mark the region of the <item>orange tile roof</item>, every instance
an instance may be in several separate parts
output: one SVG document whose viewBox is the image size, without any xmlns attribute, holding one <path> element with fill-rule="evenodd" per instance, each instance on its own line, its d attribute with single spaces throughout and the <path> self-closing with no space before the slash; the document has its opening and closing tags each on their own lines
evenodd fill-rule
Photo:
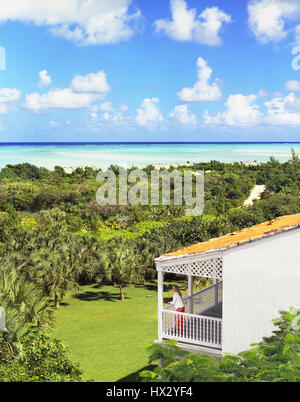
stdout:
<svg viewBox="0 0 300 402">
<path fill-rule="evenodd" d="M 240 244 L 265 237 L 267 235 L 300 225 L 300 213 L 292 215 L 282 216 L 273 220 L 231 233 L 219 238 L 212 239 L 183 249 L 175 252 L 163 255 L 164 257 L 181 256 L 191 254 L 196 254 L 214 250 L 223 249 L 231 246 Z"/>
</svg>

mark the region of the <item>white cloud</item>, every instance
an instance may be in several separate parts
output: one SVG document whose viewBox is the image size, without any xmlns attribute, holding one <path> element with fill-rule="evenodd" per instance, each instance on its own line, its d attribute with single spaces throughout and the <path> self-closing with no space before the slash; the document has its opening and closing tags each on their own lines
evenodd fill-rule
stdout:
<svg viewBox="0 0 300 402">
<path fill-rule="evenodd" d="M 169 117 L 173 119 L 174 119 L 180 123 L 185 126 L 189 126 L 193 128 L 195 128 L 197 124 L 197 119 L 195 115 L 188 110 L 188 106 L 186 105 L 180 105 L 178 106 L 177 106 L 170 112 Z"/>
<path fill-rule="evenodd" d="M 19 101 L 22 92 L 14 88 L 1 88 L 0 91 L 0 114 L 4 114 L 8 113 L 15 102 Z"/>
<path fill-rule="evenodd" d="M 61 89 L 59 88 L 51 90 L 47 93 L 44 94 L 34 93 L 27 95 L 25 100 L 24 107 L 27 109 L 35 111 L 57 109 L 77 109 L 90 107 L 95 101 L 104 98 L 110 90 L 110 87 L 107 82 L 107 76 L 102 70 L 97 73 L 92 73 L 85 75 L 77 75 L 72 81 L 70 87 Z"/>
<path fill-rule="evenodd" d="M 256 95 L 245 96 L 240 94 L 230 95 L 225 105 L 226 109 L 224 112 L 219 112 L 215 114 L 210 114 L 206 111 L 204 115 L 204 123 L 208 125 L 223 125 L 240 127 L 255 126 L 300 126 L 300 97 L 296 97 L 294 93 L 290 93 L 289 95 L 276 97 L 271 100 L 264 103 L 266 110 L 264 114 L 255 102 L 257 98 Z"/>
<path fill-rule="evenodd" d="M 94 125 L 93 129 L 100 126 L 104 126 L 112 128 L 115 127 L 119 127 L 125 121 L 125 117 L 122 112 L 118 111 L 114 111 L 112 112 L 106 112 L 102 113 L 92 112 L 89 114 L 90 120 Z M 128 119 L 126 119 L 126 123 L 127 127 L 125 128 L 128 128 L 128 123 L 129 123 Z"/>
<path fill-rule="evenodd" d="M 197 9 L 189 9 L 186 0 L 170 0 L 170 3 L 172 18 L 171 20 L 165 19 L 160 19 L 155 22 L 155 28 L 157 32 L 163 31 L 166 35 L 175 40 L 182 41 L 195 41 L 199 43 L 215 46 L 221 44 L 221 40 L 219 33 L 223 22 L 227 23 L 231 22 L 231 17 L 217 7 L 206 8 L 202 13 L 197 16 Z"/>
<path fill-rule="evenodd" d="M 112 104 L 112 102 L 108 101 L 106 102 L 105 102 L 99 105 L 99 110 L 105 112 L 114 112 L 114 108 Z"/>
<path fill-rule="evenodd" d="M 26 96 L 24 107 L 27 109 L 35 111 L 43 110 L 60 109 L 77 109 L 89 107 L 95 99 L 95 96 L 91 94 L 79 93 L 74 93 L 69 87 L 64 89 L 58 89 L 52 90 L 45 94 L 33 93 Z"/>
<path fill-rule="evenodd" d="M 91 107 L 91 111 L 89 114 L 90 118 L 93 123 L 106 123 L 106 125 L 110 127 L 117 126 L 124 121 L 125 117 L 123 113 L 125 111 L 128 109 L 128 105 L 121 105 L 119 109 L 116 109 L 113 105 L 111 101 L 107 101 L 99 104 L 96 104 Z"/>
<path fill-rule="evenodd" d="M 78 75 L 72 80 L 71 84 L 71 88 L 74 92 L 81 93 L 91 93 L 104 94 L 108 93 L 111 89 L 107 82 L 107 74 L 102 70 L 97 73 L 92 73 L 85 75 Z"/>
<path fill-rule="evenodd" d="M 285 86 L 288 91 L 294 91 L 296 92 L 300 91 L 300 81 L 296 80 L 290 80 L 288 81 L 287 81 Z"/>
<path fill-rule="evenodd" d="M 159 99 L 157 98 L 151 98 L 153 99 L 146 98 L 142 103 L 140 107 L 137 111 L 137 115 L 136 120 L 137 124 L 141 126 L 150 128 L 154 126 L 163 120 L 163 117 L 157 105 L 159 103 Z"/>
<path fill-rule="evenodd" d="M 108 102 L 104 102 L 98 105 L 94 105 L 92 109 L 94 113 L 95 112 L 99 111 L 104 112 L 114 112 L 115 109 L 114 108 L 111 101 L 106 101 Z"/>
<path fill-rule="evenodd" d="M 42 88 L 51 84 L 52 82 L 52 80 L 50 76 L 49 75 L 47 70 L 44 70 L 40 72 L 39 75 L 40 80 L 39 81 L 39 87 Z"/>
<path fill-rule="evenodd" d="M 0 103 L 0 114 L 7 114 L 9 112 L 9 108 L 8 105 L 4 104 L 5 103 Z"/>
<path fill-rule="evenodd" d="M 261 122 L 262 114 L 259 109 L 258 105 L 254 103 L 258 96 L 254 95 L 245 96 L 241 94 L 236 94 L 229 96 L 225 104 L 226 110 L 223 112 L 219 112 L 214 115 L 210 114 L 206 111 L 204 115 L 204 120 L 205 124 L 222 124 L 230 126 L 241 126 L 243 127 L 257 125 Z"/>
<path fill-rule="evenodd" d="M 285 97 L 281 97 L 275 98 L 269 102 L 265 102 L 265 106 L 267 107 L 267 114 L 265 118 L 266 124 L 273 125 L 278 125 L 289 126 L 300 125 L 300 98 L 297 98 L 294 93 L 291 93 Z"/>
<path fill-rule="evenodd" d="M 295 19 L 298 14 L 300 14 L 300 2 L 297 0 L 250 0 L 248 5 L 249 21 L 249 26 L 257 39 L 258 40 L 263 43 L 274 42 L 278 42 L 286 38 L 288 34 L 286 23 Z"/>
<path fill-rule="evenodd" d="M 95 112 L 91 112 L 90 115 L 90 117 L 93 122 L 97 121 L 98 117 L 98 114 Z"/>
<path fill-rule="evenodd" d="M 295 40 L 297 44 L 300 44 L 300 25 L 297 25 L 295 28 Z"/>
<path fill-rule="evenodd" d="M 124 116 L 123 113 L 119 112 L 113 113 L 110 114 L 106 112 L 104 118 L 105 116 L 105 119 L 114 123 L 114 124 L 118 124 L 124 120 Z"/>
<path fill-rule="evenodd" d="M 118 112 L 118 111 L 113 105 L 111 101 L 107 101 L 102 103 L 93 105 L 91 109 L 92 112 L 95 113 L 100 112 L 107 113 L 111 113 Z M 120 112 L 124 112 L 128 110 L 129 106 L 124 104 L 120 106 L 119 109 Z"/>
<path fill-rule="evenodd" d="M 127 111 L 129 108 L 129 106 L 125 104 L 124 104 L 120 106 L 120 110 L 123 112 Z"/>
<path fill-rule="evenodd" d="M 14 102 L 19 100 L 21 96 L 21 91 L 18 90 L 14 88 L 15 89 L 9 88 L 1 88 L 0 91 L 0 103 L 9 103 Z"/>
<path fill-rule="evenodd" d="M 53 120 L 49 122 L 49 126 L 52 128 L 54 128 L 58 127 L 59 124 L 55 121 L 53 121 Z"/>
<path fill-rule="evenodd" d="M 197 61 L 198 75 L 198 79 L 193 88 L 183 88 L 178 94 L 181 101 L 186 102 L 211 101 L 220 100 L 222 95 L 218 84 L 218 80 L 210 84 L 210 79 L 212 74 L 212 70 L 207 63 L 203 58 L 199 57 Z"/>
<path fill-rule="evenodd" d="M 263 89 L 260 89 L 257 94 L 258 97 L 266 98 L 269 97 L 269 92 Z"/>
<path fill-rule="evenodd" d="M 270 92 L 264 89 L 260 89 L 257 94 L 257 97 L 262 98 L 267 98 L 278 97 L 282 96 L 282 93 L 280 92 Z"/>
<path fill-rule="evenodd" d="M 93 44 L 104 44 L 117 43 L 121 41 L 126 40 L 133 36 L 137 24 L 141 19 L 141 15 L 140 11 L 130 12 L 130 8 L 133 0 L 62 0 L 58 1 L 48 0 L 0 0 L 0 22 L 13 21 L 17 21 L 50 27 L 52 34 L 84 45 Z"/>
</svg>

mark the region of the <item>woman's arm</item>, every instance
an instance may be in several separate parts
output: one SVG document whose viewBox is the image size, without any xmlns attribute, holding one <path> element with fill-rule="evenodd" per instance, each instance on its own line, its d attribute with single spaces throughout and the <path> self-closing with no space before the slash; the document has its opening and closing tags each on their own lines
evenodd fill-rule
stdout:
<svg viewBox="0 0 300 402">
<path fill-rule="evenodd" d="M 177 293 L 174 293 L 173 298 L 171 302 L 168 302 L 168 304 L 175 305 L 176 297 Z"/>
</svg>

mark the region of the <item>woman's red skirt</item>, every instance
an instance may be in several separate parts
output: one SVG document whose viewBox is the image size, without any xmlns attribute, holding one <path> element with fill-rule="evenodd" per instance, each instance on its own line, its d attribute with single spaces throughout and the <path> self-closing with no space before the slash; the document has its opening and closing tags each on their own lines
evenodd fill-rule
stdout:
<svg viewBox="0 0 300 402">
<path fill-rule="evenodd" d="M 183 334 L 183 324 L 184 320 L 183 316 L 179 317 L 175 315 L 175 324 L 179 333 Z M 184 307 L 182 308 L 177 308 L 176 311 L 179 312 L 183 312 L 183 313 L 185 312 L 185 308 Z"/>
</svg>

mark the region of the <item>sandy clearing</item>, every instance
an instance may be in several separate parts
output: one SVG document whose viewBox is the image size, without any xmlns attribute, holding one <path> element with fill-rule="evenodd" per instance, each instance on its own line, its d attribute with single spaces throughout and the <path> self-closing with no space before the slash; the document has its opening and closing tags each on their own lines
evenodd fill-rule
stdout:
<svg viewBox="0 0 300 402">
<path fill-rule="evenodd" d="M 250 196 L 245 200 L 244 205 L 245 206 L 250 206 L 252 205 L 254 200 L 256 199 L 260 199 L 262 193 L 265 191 L 266 187 L 265 185 L 255 185 L 251 192 Z"/>
</svg>

